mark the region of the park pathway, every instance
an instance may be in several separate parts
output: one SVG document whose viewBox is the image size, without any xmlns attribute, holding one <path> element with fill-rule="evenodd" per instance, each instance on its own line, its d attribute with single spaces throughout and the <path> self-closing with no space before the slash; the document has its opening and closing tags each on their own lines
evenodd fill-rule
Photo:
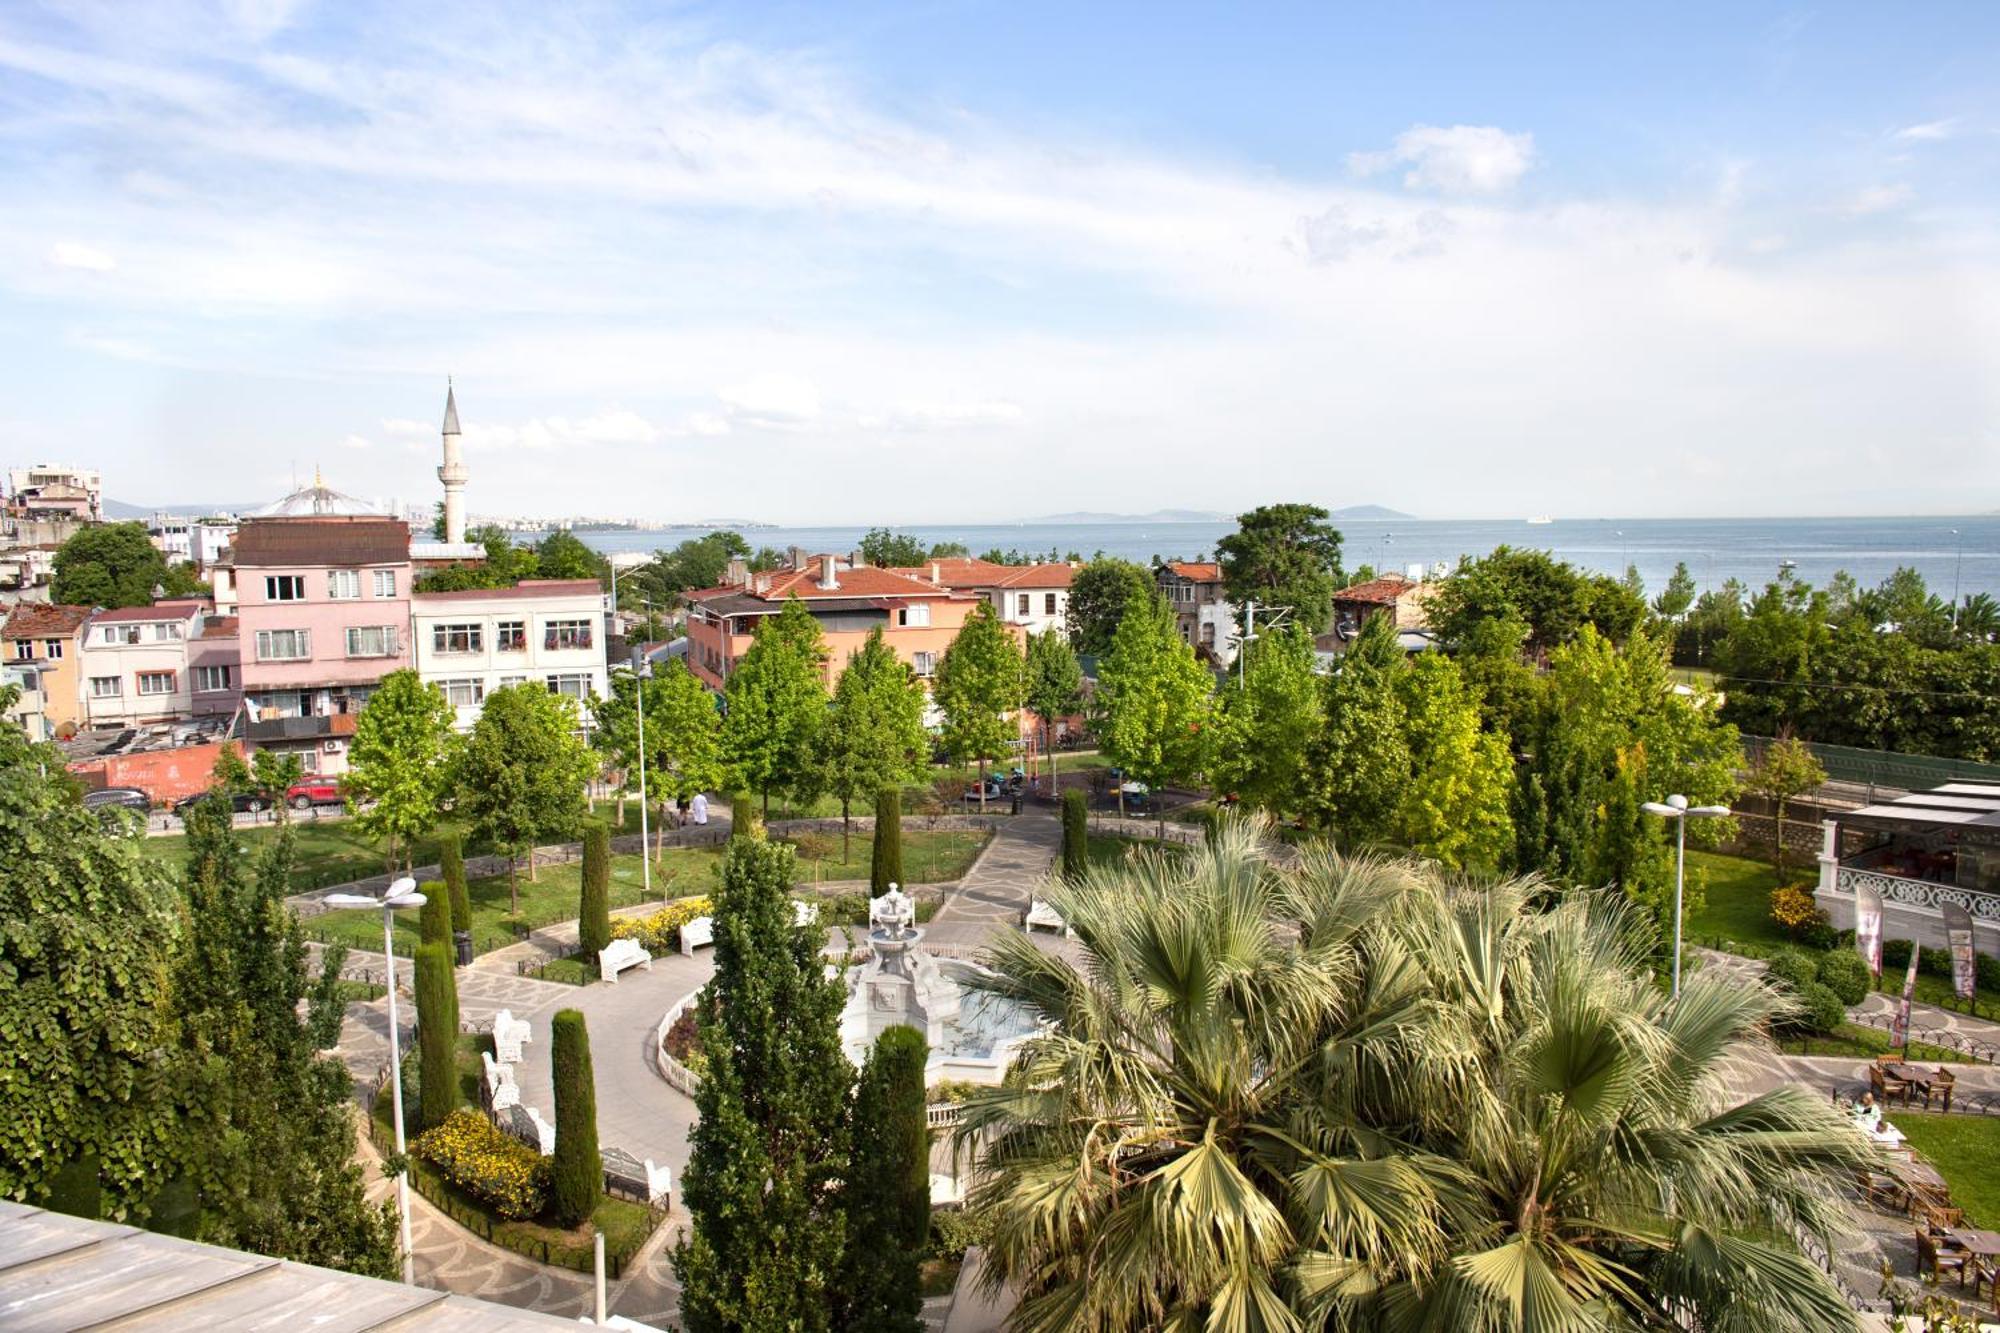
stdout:
<svg viewBox="0 0 2000 1333">
<path fill-rule="evenodd" d="M 1049 873 L 1061 845 L 1061 825 L 1054 814 L 1032 807 L 1000 824 L 995 835 L 956 888 L 948 891 L 941 909 L 925 927 L 925 944 L 935 950 L 974 951 L 996 930 L 1020 929 L 1032 897 Z"/>
</svg>

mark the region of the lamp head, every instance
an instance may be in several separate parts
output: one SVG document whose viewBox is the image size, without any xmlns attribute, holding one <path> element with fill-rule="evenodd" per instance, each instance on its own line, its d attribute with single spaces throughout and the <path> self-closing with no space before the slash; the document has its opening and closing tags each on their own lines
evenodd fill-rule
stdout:
<svg viewBox="0 0 2000 1333">
<path fill-rule="evenodd" d="M 1644 812 L 1665 818 L 1678 818 L 1683 814 L 1683 810 L 1670 804 L 1658 802 L 1644 802 L 1641 807 Z"/>
<path fill-rule="evenodd" d="M 1686 810 L 1688 806 L 1687 798 L 1679 794 L 1673 794 L 1666 797 L 1666 803 L 1679 810 Z"/>
<path fill-rule="evenodd" d="M 1725 805 L 1708 805 L 1693 808 L 1688 811 L 1688 815 L 1699 818 L 1716 818 L 1729 816 L 1732 812 L 1731 808 Z"/>
</svg>

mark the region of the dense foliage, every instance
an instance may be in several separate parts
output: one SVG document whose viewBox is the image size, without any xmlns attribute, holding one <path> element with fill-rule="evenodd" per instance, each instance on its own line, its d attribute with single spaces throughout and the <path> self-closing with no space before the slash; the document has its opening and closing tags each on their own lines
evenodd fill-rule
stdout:
<svg viewBox="0 0 2000 1333">
<path fill-rule="evenodd" d="M 835 1295 L 835 1327 L 855 1333 L 917 1333 L 922 1302 L 918 1280 L 918 1264 L 928 1239 L 930 1212 L 930 1136 L 926 1114 L 925 1069 L 929 1051 L 924 1035 L 910 1026 L 892 1026 L 878 1037 L 858 1078 L 852 1109 L 853 1137 L 850 1167 L 841 1192 L 849 1241 Z"/>
<path fill-rule="evenodd" d="M 841 801 L 844 856 L 852 803 L 921 776 L 930 745 L 923 722 L 927 698 L 912 669 L 887 646 L 880 626 L 870 630 L 862 646 L 851 653 L 837 680 L 832 701 L 817 741 L 814 760 L 820 771 L 817 784 Z"/>
<path fill-rule="evenodd" d="M 988 763 L 1005 754 L 1010 743 L 1019 740 L 1019 725 L 1014 713 L 1023 704 L 1024 662 L 1020 645 L 989 602 L 982 600 L 976 605 L 938 664 L 932 698 L 944 714 L 940 737 L 948 753 L 956 760 L 976 759 L 982 779 Z M 985 804 L 985 786 L 981 785 L 981 809 Z"/>
<path fill-rule="evenodd" d="M 168 565 L 160 551 L 152 543 L 144 524 L 135 521 L 84 526 L 66 540 L 54 557 L 50 596 L 55 603 L 109 609 L 152 605 L 158 597 L 185 597 L 206 593 L 206 587 L 187 564 Z"/>
<path fill-rule="evenodd" d="M 578 733 L 579 721 L 573 701 L 532 682 L 500 688 L 487 696 L 480 716 L 463 748 L 456 774 L 457 812 L 481 835 L 509 852 L 510 898 L 515 896 L 516 861 L 527 854 L 533 877 L 532 849 L 538 842 L 563 840 L 573 836 L 585 812 L 585 784 L 596 767 Z"/>
<path fill-rule="evenodd" d="M 457 1068 L 458 1009 L 452 954 L 447 943 L 429 940 L 417 946 L 413 958 L 420 1059 L 420 1124 L 427 1129 L 442 1125 L 459 1104 L 459 1084 Z"/>
<path fill-rule="evenodd" d="M 609 826 L 601 819 L 586 819 L 583 826 L 578 933 L 579 948 L 592 963 L 611 940 L 611 923 L 609 913 L 611 851 Z"/>
<path fill-rule="evenodd" d="M 551 1167 L 551 1202 L 556 1221 L 562 1226 L 575 1226 L 590 1218 L 602 1196 L 603 1168 L 597 1132 L 594 1078 L 588 1031 L 583 1013 L 567 1007 L 555 1013 L 551 1025 L 552 1077 L 556 1140 Z"/>
<path fill-rule="evenodd" d="M 1218 542 L 1217 555 L 1229 600 L 1238 604 L 1253 600 L 1262 608 L 1283 607 L 1292 611 L 1292 622 L 1314 635 L 1324 630 L 1331 618 L 1333 591 L 1341 584 L 1341 535 L 1328 523 L 1329 511 L 1313 504 L 1283 503 L 1263 506 L 1238 516 L 1238 529 Z"/>
<path fill-rule="evenodd" d="M 1100 655 L 1108 651 L 1112 640 L 1129 607 L 1157 596 L 1155 581 L 1150 571 L 1129 561 L 1099 555 L 1080 569 L 1073 576 L 1067 608 L 1067 628 L 1079 654 Z"/>
<path fill-rule="evenodd" d="M 409 847 L 435 825 L 440 805 L 449 792 L 458 746 L 455 710 L 437 684 L 424 682 L 415 670 L 405 669 L 386 674 L 370 695 L 358 718 L 341 787 L 348 810 L 363 833 L 388 839 L 392 860 L 400 848 L 405 870 L 410 868 Z"/>
<path fill-rule="evenodd" d="M 875 819 L 871 852 L 870 895 L 878 897 L 888 892 L 890 886 L 903 884 L 901 829 L 901 790 L 896 787 L 885 787 L 876 794 Z"/>
<path fill-rule="evenodd" d="M 721 732 L 721 761 L 732 786 L 756 793 L 766 816 L 772 792 L 803 790 L 810 795 L 818 776 L 812 761 L 828 709 L 823 670 L 827 650 L 818 624 L 799 598 L 789 597 L 778 615 L 763 617 L 754 632 L 751 645 L 729 676 L 726 691 L 727 713 Z"/>
</svg>

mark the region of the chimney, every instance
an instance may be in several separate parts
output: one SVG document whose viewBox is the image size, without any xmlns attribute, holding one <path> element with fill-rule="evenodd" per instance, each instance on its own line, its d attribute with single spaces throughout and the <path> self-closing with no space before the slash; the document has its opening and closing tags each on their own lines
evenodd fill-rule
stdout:
<svg viewBox="0 0 2000 1333">
<path fill-rule="evenodd" d="M 745 587 L 749 585 L 749 573 L 747 561 L 743 558 L 737 557 L 729 560 L 726 567 L 725 581 L 728 586 Z"/>
<path fill-rule="evenodd" d="M 771 579 L 769 573 L 760 573 L 755 576 L 754 583 L 754 592 L 760 596 L 765 595 L 769 591 Z"/>
<path fill-rule="evenodd" d="M 832 554 L 821 555 L 822 570 L 819 582 L 819 588 L 826 590 L 835 590 L 840 586 L 837 577 L 837 557 Z"/>
<path fill-rule="evenodd" d="M 796 572 L 807 570 L 809 561 L 807 553 L 800 546 L 795 545 L 788 547 L 788 556 L 791 569 Z"/>
<path fill-rule="evenodd" d="M 941 567 L 938 561 L 933 560 L 930 564 L 930 582 L 936 586 L 941 586 Z"/>
<path fill-rule="evenodd" d="M 856 548 L 847 556 L 850 569 L 865 568 L 868 562 L 865 555 L 860 549 Z"/>
</svg>

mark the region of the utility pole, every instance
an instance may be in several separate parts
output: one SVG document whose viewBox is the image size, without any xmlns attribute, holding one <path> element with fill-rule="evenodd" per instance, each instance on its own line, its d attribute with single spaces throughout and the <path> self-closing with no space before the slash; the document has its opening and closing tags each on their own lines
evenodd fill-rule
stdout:
<svg viewBox="0 0 2000 1333">
<path fill-rule="evenodd" d="M 1239 687 L 1247 685 L 1247 657 L 1250 642 L 1255 639 L 1255 624 L 1256 604 L 1253 599 L 1245 602 L 1244 609 L 1244 631 L 1238 644 L 1239 672 Z"/>
</svg>

